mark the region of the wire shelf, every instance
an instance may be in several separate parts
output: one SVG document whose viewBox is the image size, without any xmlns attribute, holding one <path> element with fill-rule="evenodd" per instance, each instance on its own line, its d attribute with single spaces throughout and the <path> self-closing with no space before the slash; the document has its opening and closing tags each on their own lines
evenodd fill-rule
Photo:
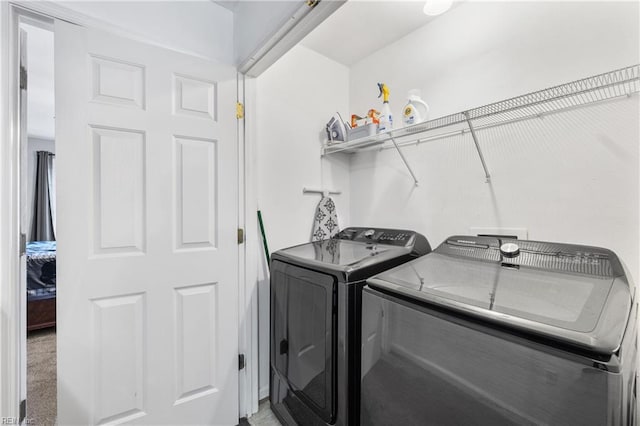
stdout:
<svg viewBox="0 0 640 426">
<path fill-rule="evenodd" d="M 435 119 L 372 136 L 332 145 L 325 145 L 323 150 L 325 155 L 341 152 L 351 153 L 393 140 L 400 145 L 425 140 L 431 140 L 470 130 L 471 122 L 476 130 L 542 116 L 634 94 L 640 92 L 640 63 L 631 66 L 552 87 Z"/>
</svg>

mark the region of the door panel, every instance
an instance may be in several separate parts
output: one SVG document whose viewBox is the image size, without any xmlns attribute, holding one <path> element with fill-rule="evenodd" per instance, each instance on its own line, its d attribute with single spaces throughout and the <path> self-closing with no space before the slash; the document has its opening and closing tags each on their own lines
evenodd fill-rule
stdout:
<svg viewBox="0 0 640 426">
<path fill-rule="evenodd" d="M 217 314 L 219 310 L 217 294 L 217 282 L 198 286 L 190 286 L 176 289 L 175 296 L 177 305 L 176 316 L 176 334 L 178 339 L 177 354 L 177 382 L 176 403 L 182 403 L 209 394 L 219 392 L 216 368 L 212 368 L 211 360 L 215 360 L 217 349 L 212 343 L 218 341 L 216 325 L 218 321 Z"/>
<path fill-rule="evenodd" d="M 183 137 L 176 137 L 174 141 L 175 147 L 175 161 L 176 221 L 175 225 L 176 235 L 176 249 L 179 250 L 216 247 L 217 223 L 216 219 L 217 201 L 215 196 L 216 190 L 216 182 L 217 142 L 212 139 L 198 139 Z M 205 190 L 200 190 L 203 186 Z"/>
<path fill-rule="evenodd" d="M 139 65 L 125 63 L 112 58 L 102 58 L 91 55 L 91 67 L 92 77 L 91 81 L 92 101 L 114 105 L 129 106 L 138 109 L 144 109 L 145 91 L 144 67 Z"/>
<path fill-rule="evenodd" d="M 137 131 L 103 128 L 92 125 L 90 129 L 91 135 L 94 173 L 93 180 L 94 204 L 93 208 L 94 240 L 94 254 L 125 253 L 144 252 L 145 235 L 145 206 L 146 202 L 145 191 L 145 133 Z"/>
<path fill-rule="evenodd" d="M 287 382 L 291 389 L 328 423 L 335 414 L 335 362 L 334 357 L 336 333 L 336 306 L 335 295 L 337 282 L 334 276 L 275 261 L 272 266 L 272 296 L 271 300 L 272 324 L 272 336 L 271 355 L 272 365 Z"/>
<path fill-rule="evenodd" d="M 237 151 L 234 114 L 235 70 L 207 61 L 62 22 L 56 22 L 56 113 L 58 177 L 58 419 L 60 424 L 138 423 L 143 424 L 236 424 L 238 419 L 237 322 Z"/>
<path fill-rule="evenodd" d="M 91 301 L 94 327 L 93 332 L 94 345 L 92 359 L 94 369 L 93 376 L 96 381 L 96 388 L 93 402 L 95 409 L 93 420 L 96 424 L 119 420 L 131 419 L 144 416 L 144 400 L 146 390 L 144 384 L 144 364 L 145 354 L 144 333 L 145 295 L 141 293 L 130 295 L 105 298 Z"/>
</svg>

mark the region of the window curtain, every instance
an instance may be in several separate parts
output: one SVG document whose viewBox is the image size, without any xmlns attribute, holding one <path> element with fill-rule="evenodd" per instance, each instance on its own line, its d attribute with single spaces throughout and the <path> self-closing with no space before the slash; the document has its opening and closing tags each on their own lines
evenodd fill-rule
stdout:
<svg viewBox="0 0 640 426">
<path fill-rule="evenodd" d="M 55 218 L 56 220 L 55 205 L 55 155 L 47 151 L 38 151 L 37 153 L 35 190 L 33 216 L 30 241 L 55 241 Z"/>
</svg>

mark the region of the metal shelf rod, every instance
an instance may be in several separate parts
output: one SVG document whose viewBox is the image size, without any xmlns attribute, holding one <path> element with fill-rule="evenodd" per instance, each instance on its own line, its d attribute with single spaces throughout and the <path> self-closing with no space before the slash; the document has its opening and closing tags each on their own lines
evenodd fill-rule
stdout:
<svg viewBox="0 0 640 426">
<path fill-rule="evenodd" d="M 390 138 L 394 145 L 401 158 L 412 177 L 416 186 L 418 185 L 418 181 L 413 171 L 407 161 L 405 157 L 400 148 L 393 137 L 394 136 L 390 136 Z"/>
<path fill-rule="evenodd" d="M 477 136 L 474 129 L 473 125 L 470 120 L 468 112 L 464 112 L 465 117 L 466 115 L 468 125 L 475 145 L 481 162 L 484 170 L 487 184 L 489 183 L 491 178 L 488 170 L 486 164 L 483 154 L 478 142 Z"/>
</svg>

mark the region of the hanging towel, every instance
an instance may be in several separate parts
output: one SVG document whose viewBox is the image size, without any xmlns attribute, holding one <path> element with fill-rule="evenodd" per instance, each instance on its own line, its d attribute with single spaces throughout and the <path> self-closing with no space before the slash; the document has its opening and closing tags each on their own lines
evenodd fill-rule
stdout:
<svg viewBox="0 0 640 426">
<path fill-rule="evenodd" d="M 334 237 L 339 231 L 337 215 L 335 204 L 331 197 L 325 196 L 321 200 L 316 209 L 312 235 L 312 241 L 318 241 Z"/>
</svg>

